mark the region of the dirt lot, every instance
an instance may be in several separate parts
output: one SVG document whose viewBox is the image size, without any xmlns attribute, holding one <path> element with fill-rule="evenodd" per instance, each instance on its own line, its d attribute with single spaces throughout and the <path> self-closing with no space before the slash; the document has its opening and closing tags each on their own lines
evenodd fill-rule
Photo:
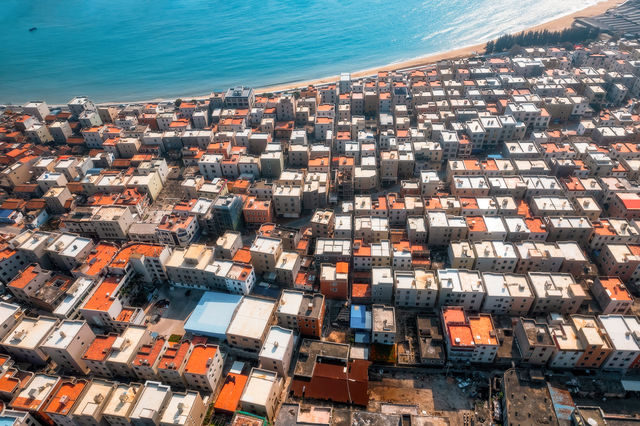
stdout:
<svg viewBox="0 0 640 426">
<path fill-rule="evenodd" d="M 468 391 L 459 388 L 453 378 L 439 375 L 426 375 L 413 378 L 385 378 L 380 381 L 370 382 L 370 396 L 369 411 L 379 411 L 381 403 L 412 404 L 417 406 L 418 414 L 427 415 L 436 415 L 449 418 L 451 424 L 463 424 L 463 415 L 473 409 L 472 402 L 468 395 Z"/>
<path fill-rule="evenodd" d="M 337 331 L 331 331 L 329 335 L 327 336 L 325 340 L 329 342 L 342 343 L 346 343 L 346 334 L 345 332 Z"/>
</svg>

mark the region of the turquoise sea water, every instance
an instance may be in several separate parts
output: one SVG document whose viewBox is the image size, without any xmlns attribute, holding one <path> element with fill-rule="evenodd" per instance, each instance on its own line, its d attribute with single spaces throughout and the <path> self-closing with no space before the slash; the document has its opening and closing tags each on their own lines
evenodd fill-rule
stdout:
<svg viewBox="0 0 640 426">
<path fill-rule="evenodd" d="M 75 95 L 87 95 L 96 101 L 125 101 L 204 94 L 238 84 L 258 86 L 323 77 L 345 71 L 355 71 L 486 41 L 500 34 L 519 30 L 589 6 L 598 0 L 402 0 L 225 0 L 0 0 L 0 103 L 15 103 L 39 99 L 52 103 L 64 103 Z"/>
</svg>

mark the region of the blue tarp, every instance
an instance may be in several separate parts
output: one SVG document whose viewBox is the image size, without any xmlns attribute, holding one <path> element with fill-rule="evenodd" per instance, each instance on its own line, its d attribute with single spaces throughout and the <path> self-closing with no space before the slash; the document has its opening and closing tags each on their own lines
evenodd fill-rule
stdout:
<svg viewBox="0 0 640 426">
<path fill-rule="evenodd" d="M 205 292 L 196 307 L 185 324 L 184 329 L 196 335 L 206 336 L 221 339 L 225 339 L 225 334 L 237 306 L 243 297 L 239 295 L 216 292 Z"/>
<path fill-rule="evenodd" d="M 362 305 L 351 305 L 350 328 L 354 329 L 367 330 L 371 330 L 372 324 L 371 312 L 366 311 L 366 306 Z"/>
</svg>

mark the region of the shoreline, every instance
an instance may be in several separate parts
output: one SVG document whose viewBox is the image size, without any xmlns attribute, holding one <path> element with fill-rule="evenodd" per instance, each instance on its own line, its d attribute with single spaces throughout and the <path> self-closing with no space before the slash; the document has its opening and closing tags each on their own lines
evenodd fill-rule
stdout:
<svg viewBox="0 0 640 426">
<path fill-rule="evenodd" d="M 465 58 L 483 52 L 487 42 L 475 44 L 443 52 L 431 54 L 407 60 L 362 70 L 351 73 L 351 78 L 361 78 L 374 75 L 381 71 L 394 71 L 422 67 L 444 60 Z M 546 30 L 557 31 L 571 27 L 576 19 L 597 16 L 626 2 L 628 0 L 604 0 L 580 10 L 516 32 L 511 34 L 517 34 L 521 32 Z M 310 85 L 319 85 L 332 83 L 339 80 L 340 74 L 321 78 L 288 83 L 283 83 L 266 86 L 255 89 L 255 93 L 276 92 L 304 88 Z"/>
<path fill-rule="evenodd" d="M 396 71 L 424 67 L 445 60 L 466 58 L 483 53 L 486 42 L 465 46 L 442 52 L 425 55 L 407 60 L 364 69 L 350 73 L 352 80 L 376 75 L 379 71 Z M 628 1 L 626 0 L 603 0 L 595 4 L 580 10 L 515 32 L 510 34 L 517 34 L 521 32 L 546 30 L 557 31 L 571 27 L 576 19 L 597 16 Z M 327 77 L 289 82 L 278 83 L 253 89 L 256 94 L 285 92 L 305 88 L 310 85 L 324 85 L 334 83 L 340 79 L 340 75 L 332 75 Z M 191 96 L 186 95 L 175 98 L 157 98 L 139 101 L 119 102 L 100 102 L 95 105 L 106 106 L 124 104 L 132 105 L 149 103 L 170 102 L 176 99 L 201 100 L 209 99 L 210 94 Z"/>
</svg>

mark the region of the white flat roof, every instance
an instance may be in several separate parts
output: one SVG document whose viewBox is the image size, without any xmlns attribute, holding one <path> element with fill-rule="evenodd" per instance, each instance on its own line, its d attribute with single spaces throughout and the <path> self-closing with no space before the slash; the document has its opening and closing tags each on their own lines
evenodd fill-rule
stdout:
<svg viewBox="0 0 640 426">
<path fill-rule="evenodd" d="M 271 371 L 259 369 L 253 369 L 246 384 L 241 397 L 241 401 L 258 406 L 267 406 L 269 396 L 272 388 L 277 379 L 277 374 Z"/>
<path fill-rule="evenodd" d="M 85 321 L 77 321 L 65 320 L 59 324 L 53 332 L 42 342 L 41 346 L 63 349 L 65 348 L 73 341 L 80 330 L 86 323 Z"/>
<path fill-rule="evenodd" d="M 122 350 L 118 350 L 117 348 L 113 347 L 106 360 L 107 362 L 128 363 L 131 358 L 137 351 L 137 344 L 147 332 L 146 327 L 129 326 L 114 343 L 114 347 L 122 342 Z"/>
<path fill-rule="evenodd" d="M 2 343 L 9 346 L 32 349 L 37 348 L 42 340 L 47 336 L 54 327 L 58 320 L 54 318 L 46 317 L 33 318 L 29 317 L 24 317 L 13 330 L 5 338 Z"/>
<path fill-rule="evenodd" d="M 76 279 L 71 288 L 71 292 L 66 293 L 63 299 L 53 312 L 54 315 L 58 317 L 68 317 L 79 303 L 89 292 L 89 291 L 93 286 L 95 282 L 93 279 L 82 277 Z"/>
<path fill-rule="evenodd" d="M 99 413 L 100 407 L 100 403 L 97 403 L 96 400 L 102 400 L 108 397 L 115 383 L 102 379 L 95 378 L 87 385 L 84 393 L 76 405 L 71 415 L 82 416 L 96 417 Z"/>
<path fill-rule="evenodd" d="M 286 291 L 285 289 L 282 293 L 278 307 L 278 312 L 283 314 L 290 315 L 297 315 L 304 296 L 302 292 Z"/>
<path fill-rule="evenodd" d="M 255 339 L 259 339 L 262 335 L 269 322 L 275 303 L 271 301 L 252 297 L 244 297 L 238 306 L 235 314 L 227 330 L 227 334 L 247 337 Z"/>
<path fill-rule="evenodd" d="M 633 316 L 611 315 L 600 315 L 599 319 L 610 339 L 614 348 L 621 351 L 640 351 L 640 323 L 637 317 Z"/>
<path fill-rule="evenodd" d="M 284 360 L 288 345 L 293 338 L 293 332 L 292 330 L 276 326 L 272 326 L 269 331 L 259 355 L 261 357 L 279 360 Z"/>
<path fill-rule="evenodd" d="M 137 402 L 133 410 L 130 415 L 131 418 L 142 418 L 151 419 L 157 413 L 160 411 L 167 395 L 170 391 L 171 393 L 170 386 L 157 382 L 147 381 Z"/>
<path fill-rule="evenodd" d="M 4 302 L 0 302 L 0 324 L 4 324 L 8 319 L 14 316 L 19 312 L 21 308 L 17 305 L 12 304 Z"/>
<path fill-rule="evenodd" d="M 116 387 L 103 410 L 103 415 L 109 415 L 123 417 L 128 417 L 129 412 L 137 398 L 137 396 L 140 391 L 141 385 L 132 383 L 133 384 L 121 384 Z"/>
<path fill-rule="evenodd" d="M 180 425 L 185 424 L 191 415 L 192 408 L 195 403 L 199 393 L 192 391 L 188 391 L 185 393 L 179 393 L 173 394 L 168 402 L 160 420 L 161 423 Z"/>
</svg>

